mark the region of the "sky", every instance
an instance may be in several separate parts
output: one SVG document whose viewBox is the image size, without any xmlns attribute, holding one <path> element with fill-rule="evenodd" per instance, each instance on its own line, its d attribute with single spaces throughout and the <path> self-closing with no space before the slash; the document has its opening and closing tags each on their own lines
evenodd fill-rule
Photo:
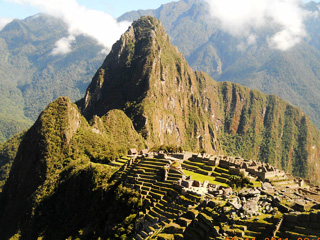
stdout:
<svg viewBox="0 0 320 240">
<path fill-rule="evenodd" d="M 0 0 L 0 31 L 9 22 L 14 18 L 23 19 L 41 12 L 54 16 L 63 20 L 68 25 L 68 35 L 57 41 L 52 51 L 52 55 L 67 54 L 72 51 L 72 45 L 76 44 L 76 37 L 80 35 L 85 35 L 95 38 L 102 47 L 104 52 L 108 52 L 113 44 L 130 25 L 132 23 L 126 22 L 117 22 L 116 18 L 126 12 L 141 9 L 155 9 L 166 3 L 174 1 L 172 0 L 83 0 Z M 244 48 L 249 45 L 255 44 L 258 37 L 257 33 L 261 29 L 269 28 L 276 29 L 275 35 L 269 36 L 267 40 L 271 48 L 273 48 L 285 51 L 299 43 L 306 35 L 304 21 L 314 14 L 301 9 L 301 0 L 206 0 L 209 4 L 209 15 L 211 15 L 211 20 L 216 22 L 218 27 L 225 32 L 243 39 L 243 44 L 239 48 Z M 102 23 L 104 31 L 100 31 Z"/>
<path fill-rule="evenodd" d="M 72 45 L 76 44 L 76 37 L 80 35 L 85 35 L 90 36 L 96 39 L 103 49 L 103 53 L 108 52 L 111 48 L 113 44 L 127 29 L 131 23 L 127 22 L 117 23 L 116 18 L 129 11 L 144 9 L 155 9 L 166 3 L 171 2 L 176 0 L 117 0 L 30 0 L 0 0 L 0 30 L 13 19 L 17 18 L 21 19 L 41 13 L 45 13 L 61 19 L 68 25 L 69 35 L 62 38 L 56 42 L 55 47 L 52 51 L 52 55 L 66 54 L 72 51 Z M 105 31 L 101 31 L 101 25 L 102 23 Z"/>
<path fill-rule="evenodd" d="M 126 12 L 134 10 L 145 9 L 155 9 L 159 7 L 163 4 L 173 1 L 178 1 L 176 0 L 115 0 L 78 0 L 77 2 L 81 5 L 85 6 L 90 9 L 94 9 L 102 11 L 111 15 L 116 18 Z M 39 13 L 38 9 L 29 5 L 23 5 L 17 4 L 10 0 L 0 0 L 0 17 L 3 18 L 10 18 L 8 19 L 15 18 L 22 19 Z M 303 0 L 303 2 L 309 2 L 309 0 Z M 320 0 L 316 0 L 318 3 Z"/>
<path fill-rule="evenodd" d="M 79 4 L 84 6 L 89 9 L 93 9 L 102 11 L 111 15 L 116 18 L 129 11 L 137 10 L 142 9 L 155 9 L 159 7 L 163 4 L 174 1 L 175 0 L 76 0 Z M 0 17 L 5 18 L 14 18 L 23 19 L 29 16 L 39 13 L 39 9 L 35 8 L 30 5 L 21 5 L 13 2 L 16 1 L 6 0 L 0 0 Z"/>
</svg>

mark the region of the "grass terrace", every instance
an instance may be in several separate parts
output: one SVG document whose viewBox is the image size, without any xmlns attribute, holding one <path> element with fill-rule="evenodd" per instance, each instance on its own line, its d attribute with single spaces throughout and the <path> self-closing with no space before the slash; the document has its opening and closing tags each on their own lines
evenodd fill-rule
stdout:
<svg viewBox="0 0 320 240">
<path fill-rule="evenodd" d="M 126 164 L 129 159 L 130 161 L 130 158 L 126 157 L 122 157 L 120 158 L 119 158 L 111 163 L 113 165 L 121 167 L 125 164 Z"/>
<path fill-rule="evenodd" d="M 251 181 L 250 183 L 250 187 L 257 188 L 262 187 L 262 186 L 261 182 L 257 181 Z"/>
<path fill-rule="evenodd" d="M 190 177 L 194 180 L 197 180 L 201 182 L 205 182 L 203 181 L 207 180 L 212 184 L 219 185 L 225 187 L 229 187 L 229 185 L 225 183 L 220 182 L 215 180 L 215 177 L 203 175 L 203 174 L 196 173 L 188 170 L 184 170 L 184 173 L 188 176 L 192 176 Z"/>
</svg>

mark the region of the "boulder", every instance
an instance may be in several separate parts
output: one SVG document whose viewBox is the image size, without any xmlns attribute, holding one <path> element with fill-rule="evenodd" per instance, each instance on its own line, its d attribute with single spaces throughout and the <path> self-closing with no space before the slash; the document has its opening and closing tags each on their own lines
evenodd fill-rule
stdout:
<svg viewBox="0 0 320 240">
<path fill-rule="evenodd" d="M 228 204 L 232 206 L 236 209 L 239 210 L 242 206 L 240 199 L 237 197 L 236 198 L 232 198 L 228 200 Z"/>
<path fill-rule="evenodd" d="M 176 221 L 179 225 L 184 227 L 188 227 L 192 221 L 192 220 L 185 218 L 182 217 L 180 218 Z"/>
<path fill-rule="evenodd" d="M 194 179 L 192 186 L 199 187 L 201 186 L 201 183 L 199 181 L 195 180 Z"/>
<path fill-rule="evenodd" d="M 272 200 L 273 203 L 280 203 L 281 201 L 279 197 L 278 196 L 274 196 Z"/>
<path fill-rule="evenodd" d="M 245 214 L 248 215 L 252 215 L 258 211 L 258 202 L 255 198 L 254 200 L 250 199 L 245 203 L 244 203 L 242 207 Z"/>
<path fill-rule="evenodd" d="M 195 210 L 189 210 L 186 215 L 187 218 L 190 219 L 194 220 L 198 215 L 199 213 L 199 211 Z"/>
<path fill-rule="evenodd" d="M 212 201 L 209 201 L 207 205 L 208 207 L 213 208 L 216 206 L 216 203 Z"/>
<path fill-rule="evenodd" d="M 232 188 L 228 187 L 230 188 L 225 188 L 223 189 L 223 193 L 228 196 L 232 194 L 233 193 Z"/>
<path fill-rule="evenodd" d="M 273 185 L 272 187 L 271 183 L 267 182 L 263 182 L 265 183 L 262 183 L 262 189 L 265 190 L 273 189 Z"/>
<path fill-rule="evenodd" d="M 256 197 L 260 197 L 261 193 L 258 189 L 252 188 L 244 188 L 238 192 L 238 196 L 241 197 L 243 197 L 247 199 L 250 198 Z"/>
</svg>

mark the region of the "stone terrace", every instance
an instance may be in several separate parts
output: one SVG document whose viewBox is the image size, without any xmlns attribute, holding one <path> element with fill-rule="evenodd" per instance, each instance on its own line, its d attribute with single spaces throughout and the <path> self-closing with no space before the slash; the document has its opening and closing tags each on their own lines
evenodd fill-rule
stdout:
<svg viewBox="0 0 320 240">
<path fill-rule="evenodd" d="M 117 179 L 123 181 L 126 187 L 134 189 L 139 192 L 143 203 L 143 211 L 139 213 L 136 223 L 137 234 L 134 239 L 224 239 L 228 237 L 246 238 L 273 237 L 277 236 L 281 237 L 296 236 L 303 233 L 307 236 L 316 236 L 319 223 L 317 210 L 306 211 L 307 206 L 316 206 L 318 202 L 314 199 L 305 198 L 306 194 L 318 196 L 317 188 L 307 189 L 288 186 L 298 183 L 277 184 L 278 182 L 291 181 L 290 177 L 271 167 L 254 161 L 222 156 L 194 155 L 188 159 L 183 156 L 167 156 L 163 154 L 154 154 L 149 157 L 135 156 L 118 160 L 112 164 L 117 165 L 121 168 L 116 176 Z M 231 175 L 245 174 L 255 180 L 258 176 L 249 171 L 251 167 L 260 173 L 261 165 L 268 171 L 272 171 L 276 175 L 266 175 L 265 181 L 260 184 L 258 189 L 252 188 L 244 189 L 238 192 L 229 191 L 228 188 L 222 188 L 217 184 L 208 183 L 209 181 L 222 184 L 227 184 Z M 198 174 L 205 182 L 187 178 L 181 168 Z M 295 209 L 299 209 L 300 213 L 291 213 Z M 302 198 L 303 204 L 298 203 Z"/>
</svg>

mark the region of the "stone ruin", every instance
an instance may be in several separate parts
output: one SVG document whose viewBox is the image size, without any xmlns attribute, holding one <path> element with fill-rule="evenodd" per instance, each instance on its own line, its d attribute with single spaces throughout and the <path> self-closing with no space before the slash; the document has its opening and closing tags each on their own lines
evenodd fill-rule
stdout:
<svg viewBox="0 0 320 240">
<path fill-rule="evenodd" d="M 182 178 L 172 181 L 172 177 L 168 177 L 169 170 L 173 170 L 177 173 L 180 167 L 173 167 L 173 163 L 177 162 L 181 163 L 188 158 L 180 155 L 169 155 L 161 154 L 153 154 L 153 157 L 160 158 L 164 165 L 157 171 L 157 176 L 153 176 L 152 183 L 145 181 L 146 176 L 143 169 L 138 169 L 132 177 L 128 179 L 128 184 L 142 194 L 147 191 L 149 195 L 156 199 L 154 202 L 150 202 L 150 208 L 146 213 L 146 220 L 154 222 L 157 216 L 148 214 L 161 211 L 165 216 L 170 216 L 173 214 L 168 212 L 168 205 L 178 204 L 179 208 L 182 206 L 189 209 L 191 205 L 199 211 L 203 211 L 199 216 L 199 222 L 194 222 L 202 226 L 209 217 L 213 219 L 208 226 L 212 227 L 212 221 L 221 219 L 231 225 L 224 232 L 225 236 L 233 236 L 237 233 L 232 229 L 240 229 L 240 225 L 233 225 L 235 221 L 240 222 L 250 221 L 258 225 L 260 220 L 266 221 L 270 218 L 274 225 L 268 229 L 268 235 L 273 236 L 286 231 L 286 227 L 290 227 L 298 222 L 309 225 L 318 224 L 314 221 L 315 213 L 306 213 L 307 207 L 312 204 L 316 209 L 316 199 L 312 199 L 313 195 L 319 195 L 320 188 L 312 188 L 308 189 L 302 188 L 296 189 L 286 188 L 279 188 L 273 183 L 277 179 L 286 179 L 286 174 L 270 165 L 256 161 L 243 159 L 238 157 L 212 156 L 205 154 L 192 155 L 192 161 L 196 161 L 203 164 L 198 165 L 212 166 L 212 169 L 219 166 L 229 170 L 229 174 L 240 175 L 253 176 L 263 181 L 261 187 L 244 189 L 234 193 L 231 188 L 224 188 L 218 185 L 212 184 L 208 181 L 201 182 L 190 178 L 182 174 Z M 157 193 L 161 192 L 162 182 L 167 180 L 173 183 L 171 186 L 173 188 L 163 195 L 172 198 L 172 201 L 162 202 L 155 208 L 157 201 L 161 201 Z M 140 156 L 132 157 L 128 163 L 128 167 L 133 164 L 136 159 L 139 160 Z M 219 209 L 214 206 L 220 201 L 226 204 Z M 297 179 L 300 186 L 309 183 L 302 179 Z M 207 208 L 216 208 L 216 213 L 209 214 Z M 180 222 L 185 220 L 185 216 L 180 212 L 178 217 L 181 217 Z M 175 228 L 171 231 L 177 231 L 183 229 L 180 225 Z M 286 213 L 278 219 L 279 212 Z M 145 202 L 151 198 L 144 195 Z M 303 200 L 302 204 L 297 200 Z M 292 207 L 289 203 L 295 203 Z M 243 229 L 242 233 L 248 230 Z M 308 216 L 311 221 L 307 221 Z M 293 226 L 291 231 L 295 231 Z M 158 184 L 157 188 L 153 187 Z M 168 228 L 166 231 L 172 230 Z"/>
<path fill-rule="evenodd" d="M 239 175 L 244 174 L 246 177 L 250 174 L 258 178 L 262 181 L 267 181 L 272 178 L 277 177 L 281 178 L 286 176 L 285 172 L 276 168 L 268 163 L 263 163 L 259 161 L 253 160 L 246 160 L 242 158 L 238 157 L 218 156 L 214 156 L 206 154 L 192 154 L 192 158 L 194 161 L 206 163 L 209 166 L 217 166 L 229 169 L 229 173 L 235 175 Z"/>
<path fill-rule="evenodd" d="M 232 194 L 233 192 L 231 188 L 230 187 L 226 188 L 219 185 L 212 184 L 208 181 L 206 179 L 203 183 L 197 180 L 193 180 L 189 175 L 188 177 L 184 176 L 183 177 L 183 178 L 174 183 L 174 188 L 180 192 L 182 194 L 189 192 L 197 194 L 198 196 L 202 196 L 206 195 L 211 197 L 220 196 L 228 196 Z"/>
<path fill-rule="evenodd" d="M 230 174 L 238 175 L 243 174 L 247 176 L 250 174 L 257 177 L 262 181 L 266 181 L 272 178 L 277 177 L 285 177 L 285 172 L 276 168 L 268 163 L 263 163 L 258 161 L 252 160 L 246 160 L 239 157 L 232 157 L 220 156 L 216 158 L 220 159 L 219 160 L 219 166 L 230 169 L 229 170 Z"/>
</svg>

